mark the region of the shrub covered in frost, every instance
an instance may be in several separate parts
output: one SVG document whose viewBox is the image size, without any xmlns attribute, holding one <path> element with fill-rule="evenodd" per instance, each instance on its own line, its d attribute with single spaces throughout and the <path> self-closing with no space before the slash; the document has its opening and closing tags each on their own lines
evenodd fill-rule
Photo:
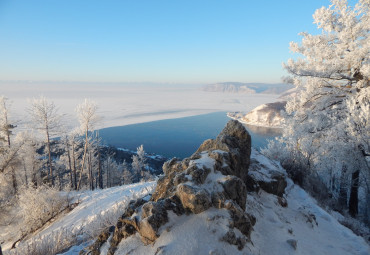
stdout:
<svg viewBox="0 0 370 255">
<path fill-rule="evenodd" d="M 20 212 L 22 217 L 22 221 L 21 228 L 23 232 L 28 233 L 32 232 L 38 229 L 57 215 L 66 208 L 68 207 L 69 203 L 68 195 L 60 193 L 57 188 L 54 188 L 45 185 L 35 188 L 31 187 L 25 188 L 20 192 L 19 199 L 19 204 Z"/>
</svg>

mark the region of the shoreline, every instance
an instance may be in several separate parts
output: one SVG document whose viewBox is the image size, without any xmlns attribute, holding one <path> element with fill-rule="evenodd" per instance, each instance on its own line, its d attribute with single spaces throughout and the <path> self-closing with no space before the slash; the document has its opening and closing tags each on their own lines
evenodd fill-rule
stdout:
<svg viewBox="0 0 370 255">
<path fill-rule="evenodd" d="M 269 126 L 265 125 L 255 124 L 241 120 L 240 118 L 231 116 L 231 114 L 230 116 L 228 111 L 227 116 L 228 117 L 235 120 L 239 121 L 240 123 L 256 127 L 269 128 L 274 129 L 278 129 L 282 130 L 284 128 L 281 126 Z"/>
</svg>

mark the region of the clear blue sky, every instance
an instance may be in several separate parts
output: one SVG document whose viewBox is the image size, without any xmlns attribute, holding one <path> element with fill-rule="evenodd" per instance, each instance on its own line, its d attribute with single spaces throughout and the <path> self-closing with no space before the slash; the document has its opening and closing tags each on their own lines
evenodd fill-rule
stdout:
<svg viewBox="0 0 370 255">
<path fill-rule="evenodd" d="M 227 81 L 252 82 L 280 82 L 281 76 L 285 75 L 281 63 L 291 57 L 288 46 L 290 41 L 300 41 L 298 33 L 302 31 L 315 32 L 312 15 L 316 9 L 330 4 L 328 0 L 210 0 L 206 1 L 174 0 L 133 0 L 129 1 L 121 0 L 0 0 L 0 80 L 42 80 L 65 81 L 118 82 L 209 83 Z"/>
</svg>

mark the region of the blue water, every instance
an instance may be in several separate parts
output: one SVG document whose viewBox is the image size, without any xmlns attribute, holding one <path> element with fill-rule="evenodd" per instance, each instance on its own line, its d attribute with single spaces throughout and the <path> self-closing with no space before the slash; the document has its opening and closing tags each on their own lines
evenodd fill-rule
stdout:
<svg viewBox="0 0 370 255">
<path fill-rule="evenodd" d="M 99 130 L 99 134 L 105 144 L 132 150 L 136 150 L 142 143 L 146 152 L 159 154 L 169 158 L 174 157 L 183 158 L 188 157 L 193 154 L 204 140 L 214 138 L 221 132 L 229 119 L 224 111 L 215 113 L 201 115 L 175 119 L 163 120 L 145 123 L 114 127 L 107 128 Z M 252 145 L 258 149 L 267 145 L 267 139 L 271 139 L 280 134 L 276 129 L 264 128 L 259 128 L 251 126 L 245 126 L 252 136 Z"/>
</svg>

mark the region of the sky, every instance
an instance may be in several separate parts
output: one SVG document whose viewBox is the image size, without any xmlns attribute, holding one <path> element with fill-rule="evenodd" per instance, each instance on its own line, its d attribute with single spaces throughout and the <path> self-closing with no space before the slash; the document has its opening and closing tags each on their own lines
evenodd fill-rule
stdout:
<svg viewBox="0 0 370 255">
<path fill-rule="evenodd" d="M 0 80 L 108 82 L 139 82 L 201 84 L 228 81 L 278 83 L 285 74 L 281 64 L 292 56 L 289 49 L 289 41 L 300 41 L 299 32 L 317 33 L 312 17 L 315 10 L 330 4 L 329 0 L 194 0 L 130 0 L 88 0 L 0 0 Z"/>
</svg>

